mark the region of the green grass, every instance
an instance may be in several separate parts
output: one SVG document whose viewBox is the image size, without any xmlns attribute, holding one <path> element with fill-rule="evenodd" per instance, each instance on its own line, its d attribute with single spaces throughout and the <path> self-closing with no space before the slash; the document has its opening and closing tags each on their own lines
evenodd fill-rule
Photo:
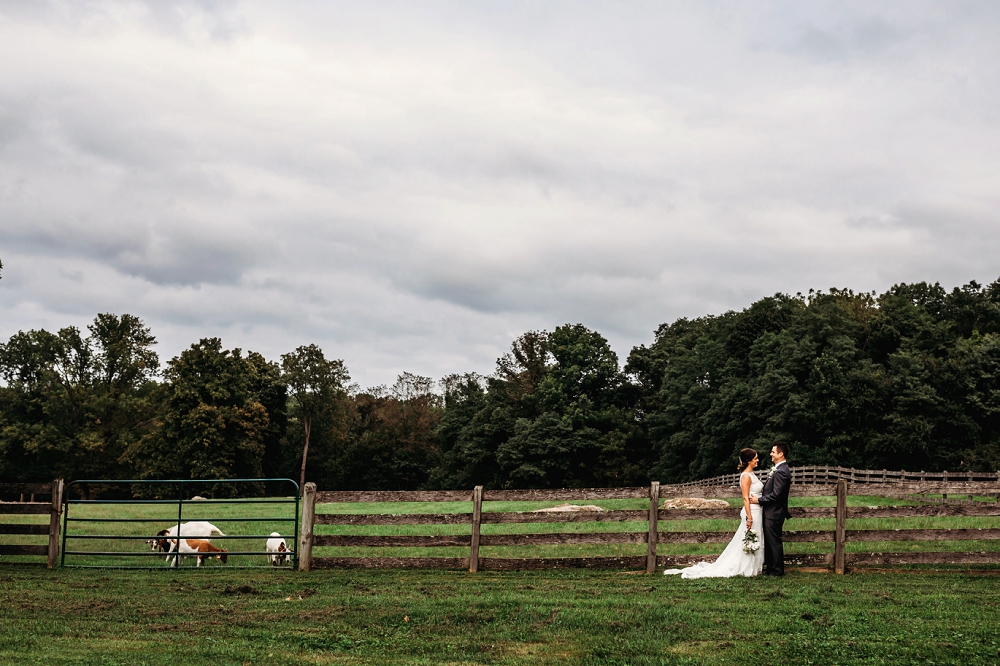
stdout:
<svg viewBox="0 0 1000 666">
<path fill-rule="evenodd" d="M 310 572 L 226 570 L 140 571 L 55 570 L 0 564 L 0 663 L 17 665 L 210 664 L 214 666 L 264 664 L 632 665 L 675 664 L 996 664 L 1000 659 L 1000 575 L 863 573 L 840 576 L 794 572 L 779 580 L 765 578 L 686 581 L 673 577 L 594 571 L 495 572 L 393 571 L 318 571 Z"/>
</svg>

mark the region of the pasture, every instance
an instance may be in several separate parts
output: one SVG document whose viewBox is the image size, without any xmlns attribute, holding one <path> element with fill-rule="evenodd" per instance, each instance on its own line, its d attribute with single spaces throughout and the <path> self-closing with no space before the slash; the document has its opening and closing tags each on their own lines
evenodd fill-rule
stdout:
<svg viewBox="0 0 1000 666">
<path fill-rule="evenodd" d="M 687 664 L 997 664 L 1000 660 L 996 627 L 1000 625 L 1000 575 L 952 573 L 857 573 L 845 575 L 793 572 L 780 580 L 766 578 L 686 581 L 671 577 L 611 571 L 576 570 L 508 572 L 361 570 L 285 571 L 211 569 L 176 571 L 55 570 L 0 564 L 0 663 L 25 665 L 284 664 L 622 665 Z"/>
<path fill-rule="evenodd" d="M 169 570 L 161 557 L 133 558 L 161 570 L 121 571 L 94 569 L 47 570 L 4 557 L 0 562 L 0 663 L 35 664 L 497 664 L 911 664 L 1000 664 L 1000 570 L 993 567 L 912 566 L 906 571 L 859 570 L 844 576 L 793 568 L 784 579 L 690 580 L 626 571 L 581 570 L 485 572 L 410 570 L 318 570 L 307 573 L 237 568 L 266 565 L 263 555 L 233 556 L 227 566 L 212 561 L 196 571 L 190 558 L 181 571 Z M 228 518 L 227 535 L 250 535 L 289 530 L 290 523 L 238 519 L 287 517 L 282 505 L 201 505 L 185 511 L 185 519 Z M 154 517 L 159 523 L 86 523 L 86 530 L 121 536 L 147 536 L 174 520 L 167 506 L 96 505 L 73 508 L 75 515 L 107 518 Z M 483 547 L 483 557 L 642 555 L 644 544 L 559 545 Z M 1000 527 L 1000 517 L 949 517 L 848 520 L 851 529 Z M 317 534 L 462 534 L 469 525 L 316 525 Z M 646 523 L 483 524 L 483 533 L 535 533 L 543 531 L 642 531 Z M 468 502 L 395 504 L 320 504 L 317 512 L 468 512 Z M 464 556 L 467 549 L 317 547 L 314 555 Z M 997 550 L 998 541 L 899 542 L 872 545 L 889 550 Z M 149 553 L 142 539 L 94 543 L 70 538 L 69 547 Z M 735 519 L 660 523 L 660 530 L 734 530 Z M 659 553 L 718 553 L 724 544 L 659 544 Z M 523 511 L 552 506 L 554 502 L 486 502 L 483 511 Z M 792 519 L 787 529 L 831 529 L 832 519 Z M 642 500 L 588 501 L 608 509 L 644 509 L 649 503 Z M 902 504 L 901 500 L 859 496 L 848 498 L 852 506 Z M 831 543 L 792 543 L 789 552 L 828 552 Z M 791 503 L 797 506 L 831 506 L 833 497 L 799 497 Z M 77 556 L 77 563 L 122 565 L 123 560 Z M 31 544 L 42 537 L 13 535 L 4 540 Z M 263 540 L 246 539 L 246 549 L 263 549 Z M 25 515 L 18 520 L 34 523 L 43 517 Z"/>
</svg>

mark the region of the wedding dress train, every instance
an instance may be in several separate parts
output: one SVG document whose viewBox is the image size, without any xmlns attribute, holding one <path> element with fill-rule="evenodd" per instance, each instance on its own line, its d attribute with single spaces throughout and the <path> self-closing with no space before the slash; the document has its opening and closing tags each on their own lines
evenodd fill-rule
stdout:
<svg viewBox="0 0 1000 666">
<path fill-rule="evenodd" d="M 753 522 L 752 531 L 756 534 L 760 548 L 756 552 L 748 553 L 743 550 L 743 541 L 747 531 L 745 508 L 740 511 L 741 523 L 733 538 L 720 556 L 713 562 L 700 562 L 682 569 L 669 569 L 664 571 L 664 575 L 680 574 L 682 578 L 689 579 L 717 577 L 754 576 L 761 574 L 763 566 L 764 549 L 761 507 L 756 504 L 750 504 Z M 750 496 L 760 497 L 764 484 L 752 473 L 747 472 L 751 476 Z"/>
</svg>

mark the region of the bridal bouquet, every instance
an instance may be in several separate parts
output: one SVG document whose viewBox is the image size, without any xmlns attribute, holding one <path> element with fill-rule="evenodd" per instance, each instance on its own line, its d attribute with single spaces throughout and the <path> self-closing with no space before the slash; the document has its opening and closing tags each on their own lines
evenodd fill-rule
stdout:
<svg viewBox="0 0 1000 666">
<path fill-rule="evenodd" d="M 743 539 L 743 551 L 750 554 L 756 553 L 761 548 L 756 533 L 748 529 Z"/>
</svg>

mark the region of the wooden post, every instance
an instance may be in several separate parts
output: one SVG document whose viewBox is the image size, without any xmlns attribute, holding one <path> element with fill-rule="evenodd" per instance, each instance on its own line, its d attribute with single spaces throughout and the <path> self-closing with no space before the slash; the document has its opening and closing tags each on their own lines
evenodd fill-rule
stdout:
<svg viewBox="0 0 1000 666">
<path fill-rule="evenodd" d="M 476 486 L 473 491 L 473 503 L 472 526 L 471 541 L 469 563 L 469 572 L 476 573 L 479 569 L 479 553 L 482 500 L 483 486 Z"/>
<path fill-rule="evenodd" d="M 58 562 L 59 546 L 60 522 L 62 503 L 63 483 L 63 479 L 55 479 L 52 484 L 52 488 L 50 518 L 48 552 L 48 559 L 47 564 L 48 568 L 55 568 Z"/>
<path fill-rule="evenodd" d="M 836 522 L 835 541 L 834 568 L 836 574 L 844 574 L 845 568 L 845 546 L 846 526 L 847 508 L 846 504 L 847 492 L 847 485 L 845 480 L 842 479 L 837 482 L 836 502 Z"/>
<path fill-rule="evenodd" d="M 648 534 L 647 567 L 647 573 L 651 574 L 655 573 L 656 569 L 659 499 L 660 483 L 655 481 L 650 485 L 650 504 L 648 520 L 649 529 Z"/>
<path fill-rule="evenodd" d="M 302 516 L 298 549 L 298 571 L 309 571 L 311 566 L 314 525 L 315 521 L 316 486 L 313 482 L 305 483 L 302 504 Z"/>
</svg>

